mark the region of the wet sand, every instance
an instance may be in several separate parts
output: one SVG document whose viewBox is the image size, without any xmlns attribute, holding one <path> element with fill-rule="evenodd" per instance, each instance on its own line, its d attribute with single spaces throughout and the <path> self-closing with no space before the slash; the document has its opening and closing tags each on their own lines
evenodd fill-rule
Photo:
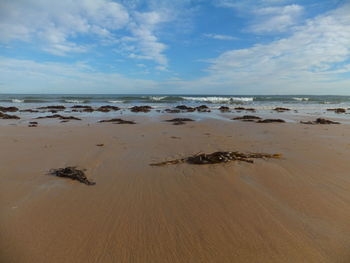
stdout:
<svg viewBox="0 0 350 263">
<path fill-rule="evenodd" d="M 350 125 L 305 125 L 297 123 L 265 124 L 216 120 L 204 120 L 177 126 L 164 122 L 148 121 L 146 117 L 138 119 L 136 125 L 97 124 L 75 123 L 43 125 L 33 128 L 18 126 L 0 126 L 0 210 L 0 262 L 221 262 L 350 262 L 350 142 Z M 150 163 L 179 158 L 199 152 L 209 153 L 220 150 L 225 151 L 235 150 L 249 152 L 282 153 L 283 159 L 255 160 L 254 164 L 238 162 L 202 166 L 180 164 L 153 168 Z M 75 165 L 86 170 L 86 175 L 97 184 L 88 186 L 72 180 L 46 175 L 49 169 Z"/>
</svg>

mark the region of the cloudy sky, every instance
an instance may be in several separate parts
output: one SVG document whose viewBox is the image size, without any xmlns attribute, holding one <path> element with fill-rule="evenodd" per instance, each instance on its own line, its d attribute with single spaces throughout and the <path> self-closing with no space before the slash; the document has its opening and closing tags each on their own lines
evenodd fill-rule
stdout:
<svg viewBox="0 0 350 263">
<path fill-rule="evenodd" d="M 0 93 L 96 93 L 125 94 L 129 93 L 178 94 L 350 94 L 350 0 L 211 0 L 62 0 L 58 1 L 40 0 L 0 0 Z"/>
</svg>

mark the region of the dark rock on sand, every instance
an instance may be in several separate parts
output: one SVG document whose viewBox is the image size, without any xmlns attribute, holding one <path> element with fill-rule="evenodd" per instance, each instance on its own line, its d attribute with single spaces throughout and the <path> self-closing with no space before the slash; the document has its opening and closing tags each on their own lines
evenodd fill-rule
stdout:
<svg viewBox="0 0 350 263">
<path fill-rule="evenodd" d="M 256 122 L 258 123 L 285 123 L 285 121 L 281 119 L 263 119 L 265 120 L 260 120 Z"/>
<path fill-rule="evenodd" d="M 87 178 L 83 170 L 80 170 L 75 167 L 65 167 L 67 168 L 51 169 L 48 173 L 55 176 L 69 178 L 73 180 L 76 180 L 87 185 L 95 185 L 96 183 L 89 180 Z"/>
<path fill-rule="evenodd" d="M 318 124 L 339 124 L 341 123 L 329 120 L 322 118 L 318 118 L 314 121 L 300 121 L 300 123 L 305 124 L 309 124 L 313 125 Z"/>
<path fill-rule="evenodd" d="M 23 110 L 20 110 L 20 112 L 27 112 L 34 113 L 38 113 L 39 111 L 31 109 L 27 109 Z"/>
<path fill-rule="evenodd" d="M 72 116 L 64 116 L 57 114 L 53 114 L 55 115 L 51 115 L 38 117 L 36 119 L 52 118 L 57 118 L 63 120 L 80 120 L 82 119 Z"/>
<path fill-rule="evenodd" d="M 56 110 L 62 110 L 66 109 L 66 107 L 61 105 L 53 105 L 49 106 L 40 107 L 37 109 L 41 109 Z"/>
<path fill-rule="evenodd" d="M 274 111 L 280 112 L 289 111 L 291 110 L 289 108 L 277 107 L 273 109 L 275 110 Z"/>
<path fill-rule="evenodd" d="M 165 109 L 164 111 L 167 113 L 180 113 L 180 110 L 178 109 Z"/>
<path fill-rule="evenodd" d="M 334 111 L 336 113 L 346 113 L 346 109 L 342 108 L 336 108 L 332 109 L 327 109 L 327 111 Z"/>
<path fill-rule="evenodd" d="M 4 107 L 0 106 L 0 111 L 3 112 L 17 112 L 19 109 L 16 107 Z"/>
<path fill-rule="evenodd" d="M 196 110 L 195 108 L 184 105 L 179 105 L 175 107 L 177 108 L 175 109 L 178 109 L 182 111 L 193 112 Z"/>
<path fill-rule="evenodd" d="M 135 106 L 130 108 L 131 111 L 134 112 L 142 112 L 146 113 L 150 111 L 153 108 L 150 106 L 145 105 L 147 106 Z"/>
<path fill-rule="evenodd" d="M 279 158 L 282 156 L 279 154 L 253 153 L 244 153 L 236 151 L 231 152 L 229 151 L 225 152 L 219 151 L 210 154 L 200 153 L 202 154 L 197 154 L 184 158 L 168 161 L 157 163 L 149 164 L 152 166 L 160 166 L 172 164 L 176 164 L 185 162 L 191 164 L 201 165 L 205 164 L 209 164 L 226 163 L 232 161 L 242 161 L 250 163 L 253 163 L 253 159 L 262 158 Z"/>
<path fill-rule="evenodd" d="M 129 121 L 118 118 L 113 118 L 115 119 L 103 120 L 99 121 L 99 123 L 110 122 L 117 124 L 137 124 L 133 121 Z"/>
<path fill-rule="evenodd" d="M 257 116 L 249 115 L 243 115 L 245 116 L 237 117 L 236 117 L 231 120 L 260 120 L 261 118 Z"/>
<path fill-rule="evenodd" d="M 116 111 L 120 110 L 120 108 L 116 106 L 106 105 L 104 106 L 102 106 L 95 110 L 98 111 L 103 112 Z"/>
<path fill-rule="evenodd" d="M 193 119 L 187 118 L 173 118 L 175 119 L 165 120 L 167 122 L 172 122 L 174 126 L 175 125 L 182 125 L 187 123 L 185 122 L 194 121 Z"/>
<path fill-rule="evenodd" d="M 247 111 L 255 112 L 256 110 L 253 108 L 249 108 L 239 107 L 235 107 L 234 110 L 240 111 L 244 111 L 242 110 Z"/>
<path fill-rule="evenodd" d="M 230 108 L 226 106 L 222 106 L 218 109 L 222 112 L 229 112 L 230 110 Z"/>
<path fill-rule="evenodd" d="M 203 105 L 196 107 L 196 110 L 199 112 L 211 112 L 211 111 L 208 106 L 204 105 Z"/>
<path fill-rule="evenodd" d="M 15 115 L 10 115 L 0 112 L 0 119 L 19 119 L 21 118 Z"/>
</svg>

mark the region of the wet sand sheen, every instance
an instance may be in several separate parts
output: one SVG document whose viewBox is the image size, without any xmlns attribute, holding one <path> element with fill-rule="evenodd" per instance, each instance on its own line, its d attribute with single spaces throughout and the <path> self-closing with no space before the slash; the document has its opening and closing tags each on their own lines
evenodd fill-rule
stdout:
<svg viewBox="0 0 350 263">
<path fill-rule="evenodd" d="M 217 120 L 196 122 L 181 126 L 175 126 L 165 122 L 150 123 L 146 121 L 133 125 L 100 124 L 88 127 L 83 125 L 69 126 L 1 127 L 0 143 L 5 151 L 0 152 L 1 179 L 0 248 L 3 262 L 347 262 L 350 258 L 350 178 L 347 173 L 350 167 L 348 160 L 350 150 L 346 140 L 350 134 L 349 125 L 333 126 L 306 126 L 302 124 L 262 124 L 238 122 L 224 122 Z M 282 153 L 284 157 L 280 160 L 256 160 L 254 164 L 233 162 L 225 164 L 202 166 L 183 164 L 153 168 L 150 163 L 179 158 L 202 151 L 213 152 L 219 150 L 231 150 L 276 153 Z M 49 169 L 75 165 L 87 169 L 87 177 L 96 182 L 96 186 L 87 186 L 77 182 L 45 175 Z M 95 144 L 105 144 L 101 148 Z"/>
</svg>

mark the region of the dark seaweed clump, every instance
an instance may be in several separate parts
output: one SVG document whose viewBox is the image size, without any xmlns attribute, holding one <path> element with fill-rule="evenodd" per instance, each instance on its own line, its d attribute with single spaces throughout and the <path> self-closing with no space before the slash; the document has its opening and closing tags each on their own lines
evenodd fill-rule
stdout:
<svg viewBox="0 0 350 263">
<path fill-rule="evenodd" d="M 194 121 L 193 119 L 187 118 L 173 118 L 175 119 L 165 120 L 167 122 L 172 122 L 174 126 L 175 125 L 182 125 L 187 123 L 185 122 Z"/>
<path fill-rule="evenodd" d="M 113 118 L 115 119 L 103 120 L 99 121 L 99 123 L 110 122 L 117 124 L 137 124 L 133 121 L 129 121 L 118 118 Z"/>
<path fill-rule="evenodd" d="M 135 106 L 130 108 L 131 111 L 134 112 L 142 112 L 146 113 L 150 111 L 153 108 L 150 106 L 145 105 L 147 106 Z"/>
<path fill-rule="evenodd" d="M 314 121 L 300 121 L 300 123 L 305 124 L 309 124 L 313 125 L 318 124 L 339 124 L 341 123 L 329 120 L 322 118 L 318 118 Z"/>
<path fill-rule="evenodd" d="M 0 112 L 0 119 L 19 119 L 21 118 L 15 115 L 10 115 Z"/>
<path fill-rule="evenodd" d="M 260 120 L 256 122 L 258 123 L 285 123 L 285 121 L 281 119 L 263 119 L 265 120 Z"/>
<path fill-rule="evenodd" d="M 279 158 L 282 156 L 279 154 L 253 153 L 244 153 L 236 151 L 220 151 L 209 154 L 202 153 L 179 159 L 157 163 L 149 164 L 152 166 L 161 166 L 173 164 L 186 163 L 198 165 L 211 164 L 226 163 L 232 161 L 242 161 L 250 163 L 254 163 L 253 159 L 274 158 Z"/>
<path fill-rule="evenodd" d="M 73 180 L 76 180 L 87 185 L 95 185 L 96 183 L 89 180 L 87 178 L 83 170 L 80 170 L 75 167 L 65 167 L 67 168 L 51 169 L 49 172 L 49 174 L 59 177 L 69 178 Z"/>
</svg>

